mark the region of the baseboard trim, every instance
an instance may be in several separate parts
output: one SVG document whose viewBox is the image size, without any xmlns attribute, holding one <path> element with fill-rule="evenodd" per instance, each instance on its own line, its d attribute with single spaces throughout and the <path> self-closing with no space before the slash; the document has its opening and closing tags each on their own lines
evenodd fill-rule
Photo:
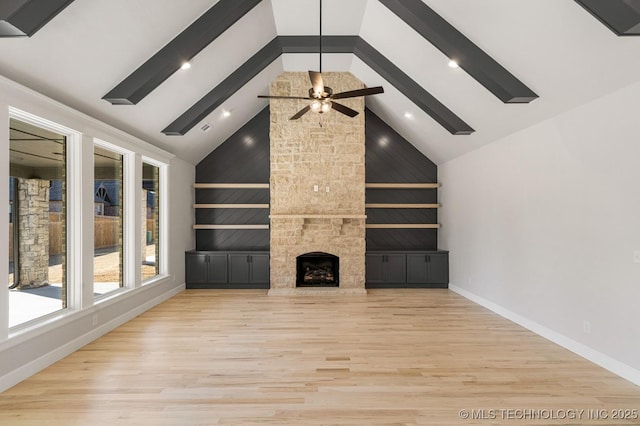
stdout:
<svg viewBox="0 0 640 426">
<path fill-rule="evenodd" d="M 509 320 L 558 345 L 625 379 L 640 387 L 640 371 L 611 357 L 593 349 L 564 335 L 559 333 L 511 311 L 497 304 L 460 287 L 450 284 L 449 289 L 471 301 L 480 305 Z"/>
<path fill-rule="evenodd" d="M 121 325 L 174 296 L 181 292 L 185 289 L 185 285 L 183 284 L 155 297 L 141 305 L 129 311 L 124 314 L 112 319 L 87 333 L 80 336 L 64 344 L 42 356 L 22 366 L 0 378 L 0 392 L 3 392 L 67 356 Z"/>
</svg>

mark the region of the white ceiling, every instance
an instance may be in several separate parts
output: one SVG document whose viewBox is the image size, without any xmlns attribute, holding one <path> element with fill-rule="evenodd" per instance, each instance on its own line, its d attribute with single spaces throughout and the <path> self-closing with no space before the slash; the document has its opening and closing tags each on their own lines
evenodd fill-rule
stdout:
<svg viewBox="0 0 640 426">
<path fill-rule="evenodd" d="M 436 163 L 442 163 L 519 130 L 640 80 L 640 37 L 617 37 L 572 0 L 423 0 L 541 97 L 528 104 L 504 104 L 462 70 L 447 67 L 448 59 L 377 0 L 324 0 L 323 35 L 359 35 L 476 130 L 471 136 L 451 135 L 362 61 L 350 54 L 323 55 L 323 71 L 349 71 L 369 86 L 383 85 L 386 93 L 367 98 L 367 106 Z M 210 0 L 114 0 L 106 1 L 75 1 L 31 38 L 0 38 L 0 73 L 5 76 L 171 152 L 195 164 L 268 104 L 255 96 L 268 93 L 269 82 L 283 71 L 304 71 L 318 68 L 318 54 L 284 54 L 202 121 L 214 126 L 207 134 L 197 126 L 184 136 L 164 136 L 162 130 L 277 35 L 318 35 L 318 0 L 264 0 L 193 59 L 191 70 L 178 71 L 136 106 L 115 106 L 101 99 L 105 94 L 217 2 Z M 233 113 L 224 119 L 223 109 Z M 405 112 L 410 112 L 413 118 L 405 119 Z"/>
</svg>

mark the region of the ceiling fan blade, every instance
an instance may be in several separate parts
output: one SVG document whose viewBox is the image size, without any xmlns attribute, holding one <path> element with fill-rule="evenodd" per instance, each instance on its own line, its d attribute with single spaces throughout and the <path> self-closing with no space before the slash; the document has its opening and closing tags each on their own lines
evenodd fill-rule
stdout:
<svg viewBox="0 0 640 426">
<path fill-rule="evenodd" d="M 302 109 L 295 114 L 295 115 L 290 118 L 290 120 L 296 120 L 298 119 L 310 110 L 310 106 L 308 105 Z"/>
<path fill-rule="evenodd" d="M 319 98 L 321 97 L 324 91 L 324 85 L 321 73 L 313 71 L 309 71 L 309 76 L 310 78 L 313 91 L 317 96 Z"/>
<path fill-rule="evenodd" d="M 259 98 L 272 99 L 301 99 L 308 100 L 309 98 L 310 97 L 294 96 L 277 96 L 261 95 L 256 96 Z"/>
<path fill-rule="evenodd" d="M 342 92 L 332 95 L 330 99 L 341 99 L 355 97 L 372 95 L 377 94 L 384 93 L 384 89 L 380 86 L 368 88 Z"/>
<path fill-rule="evenodd" d="M 336 102 L 332 102 L 332 108 L 339 112 L 340 112 L 350 117 L 354 117 L 360 113 L 344 105 L 340 104 Z"/>
</svg>

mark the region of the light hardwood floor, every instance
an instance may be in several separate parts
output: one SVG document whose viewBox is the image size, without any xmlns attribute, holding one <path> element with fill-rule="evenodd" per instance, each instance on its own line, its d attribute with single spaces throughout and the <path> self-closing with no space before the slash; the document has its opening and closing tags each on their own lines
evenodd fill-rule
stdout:
<svg viewBox="0 0 640 426">
<path fill-rule="evenodd" d="M 638 419 L 616 420 L 617 409 L 640 410 L 640 388 L 447 290 L 371 290 L 367 296 L 326 296 L 268 297 L 265 291 L 188 290 L 158 306 L 0 395 L 0 425 L 262 425 L 415 425 L 489 425 L 493 424 L 540 425 L 640 424 Z"/>
</svg>

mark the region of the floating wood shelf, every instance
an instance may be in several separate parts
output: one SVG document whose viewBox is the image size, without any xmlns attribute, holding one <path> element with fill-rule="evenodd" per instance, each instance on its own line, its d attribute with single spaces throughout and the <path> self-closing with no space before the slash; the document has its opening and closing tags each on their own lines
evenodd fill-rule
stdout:
<svg viewBox="0 0 640 426">
<path fill-rule="evenodd" d="M 421 209 L 438 208 L 441 206 L 438 204 L 404 204 L 382 203 L 371 203 L 369 204 L 365 204 L 365 208 L 385 208 L 392 209 L 396 208 L 417 209 Z"/>
<path fill-rule="evenodd" d="M 380 189 L 435 189 L 440 187 L 440 183 L 365 183 L 365 188 Z"/>
<path fill-rule="evenodd" d="M 229 230 L 233 229 L 237 230 L 244 229 L 244 230 L 251 229 L 269 229 L 269 224 L 253 224 L 223 225 L 201 224 L 196 224 L 198 225 L 193 225 L 193 229 L 198 230 L 219 230 L 224 229 Z"/>
<path fill-rule="evenodd" d="M 193 207 L 197 209 L 268 209 L 270 204 L 194 204 Z"/>
<path fill-rule="evenodd" d="M 193 187 L 196 189 L 269 189 L 269 183 L 194 183 Z"/>
<path fill-rule="evenodd" d="M 440 228 L 440 224 L 367 224 L 364 226 L 368 229 L 436 229 Z"/>
</svg>

